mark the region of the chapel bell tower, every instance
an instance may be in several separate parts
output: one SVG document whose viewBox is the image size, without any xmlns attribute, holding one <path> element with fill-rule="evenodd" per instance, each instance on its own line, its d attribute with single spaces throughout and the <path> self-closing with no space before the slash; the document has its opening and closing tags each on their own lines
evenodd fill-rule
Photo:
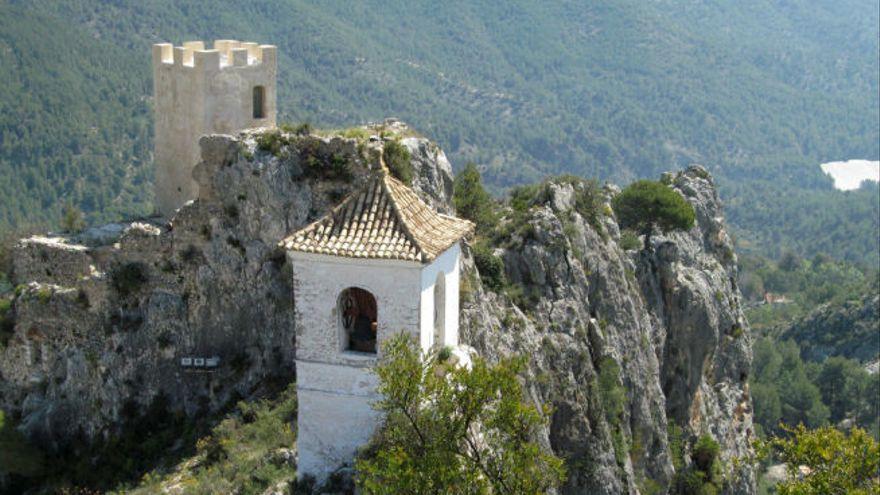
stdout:
<svg viewBox="0 0 880 495">
<path fill-rule="evenodd" d="M 351 464 L 359 447 L 367 443 L 382 419 L 371 406 L 376 397 L 376 378 L 370 369 L 382 352 L 382 343 L 400 332 L 409 333 L 424 351 L 458 345 L 460 239 L 474 230 L 471 222 L 435 212 L 408 187 L 383 171 L 368 179 L 365 184 L 324 217 L 281 241 L 292 265 L 295 308 L 298 411 L 298 475 L 312 474 L 321 482 L 338 467 Z"/>
</svg>

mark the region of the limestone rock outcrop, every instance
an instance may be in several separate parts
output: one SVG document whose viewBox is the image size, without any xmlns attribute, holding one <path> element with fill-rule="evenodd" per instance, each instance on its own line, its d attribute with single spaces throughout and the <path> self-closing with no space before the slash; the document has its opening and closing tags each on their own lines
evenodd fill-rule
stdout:
<svg viewBox="0 0 880 495">
<path fill-rule="evenodd" d="M 710 177 L 702 168 L 694 167 L 671 178 L 673 185 L 696 208 L 698 224 L 689 232 L 655 237 L 654 251 L 625 251 L 619 247 L 619 230 L 608 207 L 600 219 L 590 222 L 574 208 L 578 185 L 550 182 L 534 202 L 525 221 L 496 253 L 504 259 L 506 275 L 515 288 L 511 297 L 490 292 L 478 283 L 475 266 L 469 266 L 475 289 L 463 300 L 462 337 L 489 358 L 515 353 L 531 357 L 527 385 L 535 401 L 553 407 L 552 421 L 543 433 L 544 445 L 566 458 L 570 475 L 561 493 L 661 493 L 672 481 L 675 462 L 686 466 L 688 445 L 705 433 L 721 444 L 726 493 L 755 493 L 755 474 L 749 463 L 752 414 L 747 382 L 751 359 L 751 340 L 735 282 L 735 257 L 720 214 L 720 204 Z M 610 376 L 625 393 L 624 404 L 615 404 L 615 391 L 602 376 Z M 672 441 L 684 447 L 679 455 L 670 445 L 670 432 L 681 431 Z M 605 195 L 615 194 L 614 188 L 606 188 Z"/>
<path fill-rule="evenodd" d="M 14 274 L 19 290 L 13 304 L 14 333 L 0 352 L 0 407 L 18 419 L 23 431 L 47 444 L 66 442 L 78 434 L 93 440 L 121 426 L 125 409 L 146 406 L 161 396 L 169 408 L 192 416 L 219 410 L 237 398 L 254 396 L 269 382 L 294 380 L 294 333 L 290 267 L 277 246 L 281 238 L 319 218 L 361 184 L 365 174 L 379 165 L 383 140 L 406 127 L 396 122 L 390 136 L 368 127 L 368 138 L 303 136 L 274 132 L 202 138 L 202 161 L 194 170 L 200 198 L 183 206 L 169 222 L 147 219 L 76 236 L 44 236 L 22 240 L 16 250 Z M 596 217 L 586 218 L 578 208 L 582 184 L 562 180 L 548 183 L 525 214 L 514 219 L 494 252 L 503 260 L 508 286 L 494 291 L 481 281 L 468 245 L 463 259 L 460 339 L 490 360 L 515 353 L 530 357 L 525 382 L 530 399 L 553 410 L 550 423 L 540 433 L 540 443 L 566 459 L 568 477 L 560 493 L 659 493 L 670 485 L 676 465 L 687 466 L 689 444 L 705 433 L 720 443 L 726 493 L 755 493 L 754 470 L 743 459 L 750 454 L 752 412 L 747 383 L 751 357 L 751 338 L 735 283 L 735 260 L 711 177 L 701 168 L 695 167 L 667 178 L 697 210 L 697 225 L 689 232 L 655 236 L 653 251 L 624 250 L 609 201 L 615 187 L 602 189 L 604 206 Z M 438 210 L 451 213 L 452 178 L 449 163 L 438 146 L 425 139 L 402 133 L 397 137 L 410 152 L 414 171 L 413 189 Z M 216 367 L 181 365 L 186 358 L 220 358 Z"/>
</svg>

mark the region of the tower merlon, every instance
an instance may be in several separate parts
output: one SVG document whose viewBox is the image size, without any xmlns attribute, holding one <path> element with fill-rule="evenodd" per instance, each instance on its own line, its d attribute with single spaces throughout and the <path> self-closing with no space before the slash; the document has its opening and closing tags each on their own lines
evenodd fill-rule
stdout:
<svg viewBox="0 0 880 495">
<path fill-rule="evenodd" d="M 175 46 L 169 43 L 159 43 L 153 45 L 153 64 L 155 69 L 161 65 L 208 69 L 219 69 L 227 67 L 242 67 L 264 65 L 274 68 L 277 63 L 276 59 L 277 49 L 275 45 L 260 45 L 254 42 L 240 42 L 236 40 L 216 40 L 213 44 L 213 49 L 206 49 L 204 41 L 192 41 L 184 42 L 182 46 Z"/>
</svg>

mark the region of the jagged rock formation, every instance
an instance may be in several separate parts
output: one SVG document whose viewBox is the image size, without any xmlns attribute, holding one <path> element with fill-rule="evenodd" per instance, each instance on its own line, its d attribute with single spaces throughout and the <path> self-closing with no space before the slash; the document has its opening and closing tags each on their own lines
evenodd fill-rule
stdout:
<svg viewBox="0 0 880 495">
<path fill-rule="evenodd" d="M 877 360 L 880 353 L 880 297 L 875 293 L 866 294 L 862 299 L 843 302 L 839 304 L 827 303 L 817 308 L 808 315 L 780 330 L 778 338 L 795 340 L 801 348 L 802 357 L 807 360 L 822 361 L 830 356 L 842 356 L 864 362 Z"/>
<path fill-rule="evenodd" d="M 751 358 L 751 340 L 735 282 L 735 258 L 720 215 L 720 203 L 708 173 L 696 166 L 673 178 L 673 185 L 696 207 L 698 225 L 690 232 L 657 237 L 654 252 L 623 251 L 618 245 L 618 230 L 609 210 L 593 225 L 576 210 L 572 197 L 578 194 L 578 185 L 551 182 L 530 210 L 526 235 L 515 234 L 497 253 L 504 258 L 507 276 L 528 293 L 526 308 L 477 285 L 464 303 L 461 334 L 489 358 L 515 352 L 531 357 L 527 385 L 536 401 L 553 406 L 552 422 L 543 434 L 546 445 L 568 460 L 570 475 L 562 493 L 652 493 L 669 485 L 673 474 L 673 454 L 667 434 L 671 421 L 684 430 L 685 443 L 707 432 L 722 445 L 727 493 L 754 493 L 755 474 L 749 465 L 735 461 L 749 454 L 752 417 L 747 381 Z M 600 373 L 619 370 L 619 384 L 627 392 L 623 406 L 615 410 L 612 391 L 601 383 Z"/>
<path fill-rule="evenodd" d="M 293 380 L 294 331 L 289 266 L 276 246 L 284 236 L 318 218 L 360 184 L 363 175 L 380 164 L 383 139 L 399 139 L 410 151 L 415 171 L 413 187 L 432 207 L 451 212 L 452 172 L 443 152 L 428 140 L 410 135 L 404 125 L 392 123 L 356 139 L 269 133 L 206 137 L 202 141 L 202 162 L 194 172 L 201 198 L 184 206 L 168 223 L 154 218 L 73 237 L 34 237 L 21 242 L 15 253 L 15 279 L 19 289 L 13 305 L 15 332 L 0 353 L 0 407 L 20 418 L 23 431 L 47 442 L 63 442 L 78 430 L 91 439 L 117 428 L 130 406 L 145 406 L 161 394 L 172 408 L 193 415 L 220 409 L 230 400 L 251 395 L 270 380 Z M 581 185 L 567 180 L 548 184 L 517 228 L 512 228 L 497 253 L 503 259 L 512 290 L 494 292 L 482 283 L 466 248 L 464 262 L 461 326 L 462 338 L 490 360 L 511 352 L 530 356 L 526 384 L 533 401 L 553 407 L 552 422 L 540 433 L 543 444 L 568 460 L 569 477 L 561 493 L 658 493 L 669 485 L 677 452 L 669 443 L 669 424 L 682 428 L 685 462 L 689 441 L 707 432 L 721 444 L 728 493 L 754 493 L 754 473 L 748 463 L 735 461 L 750 452 L 751 408 L 747 386 L 751 340 L 735 282 L 735 259 L 723 225 L 714 185 L 704 169 L 692 168 L 669 179 L 697 209 L 698 225 L 689 232 L 656 237 L 653 252 L 625 251 L 618 246 L 619 231 L 607 203 L 612 187 L 603 192 L 606 207 L 596 218 L 584 218 L 577 208 Z M 215 372 L 194 373 L 179 366 L 181 356 L 221 357 Z"/>
</svg>

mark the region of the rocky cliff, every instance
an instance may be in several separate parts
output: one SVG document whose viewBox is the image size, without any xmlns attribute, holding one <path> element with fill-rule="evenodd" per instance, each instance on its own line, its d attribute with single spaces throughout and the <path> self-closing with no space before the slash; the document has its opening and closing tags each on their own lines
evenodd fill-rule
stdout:
<svg viewBox="0 0 880 495">
<path fill-rule="evenodd" d="M 161 400 L 169 409 L 193 416 L 219 410 L 235 398 L 252 396 L 268 384 L 293 380 L 294 329 L 289 267 L 276 245 L 282 237 L 316 219 L 358 186 L 360 176 L 379 166 L 384 141 L 395 138 L 408 148 L 415 171 L 413 186 L 433 207 L 451 211 L 452 171 L 441 149 L 395 122 L 337 136 L 298 135 L 271 131 L 202 138 L 202 162 L 195 171 L 200 199 L 184 206 L 169 222 L 156 218 L 92 230 L 80 235 L 34 237 L 20 241 L 15 253 L 14 278 L 18 286 L 11 313 L 14 330 L 0 352 L 0 407 L 19 419 L 22 431 L 48 445 L 64 443 L 77 433 L 97 439 L 122 425 L 127 412 Z M 544 183 L 521 214 L 508 216 L 493 253 L 503 260 L 506 285 L 484 284 L 466 245 L 461 320 L 463 340 L 491 360 L 510 352 L 531 356 L 525 384 L 533 401 L 553 407 L 552 421 L 541 434 L 543 444 L 565 458 L 570 472 L 562 493 L 659 493 L 669 486 L 675 470 L 687 468 L 689 447 L 699 435 L 708 434 L 719 442 L 727 493 L 754 493 L 754 472 L 740 458 L 749 454 L 752 415 L 747 383 L 751 340 L 735 282 L 735 259 L 724 226 L 714 185 L 704 169 L 697 167 L 665 178 L 695 206 L 698 222 L 690 232 L 656 237 L 653 251 L 625 251 L 608 201 L 615 189 L 602 190 L 600 214 L 589 214 L 580 206 L 585 184 L 570 179 Z M 220 358 L 216 367 L 181 367 L 181 357 Z"/>
<path fill-rule="evenodd" d="M 543 434 L 546 445 L 567 459 L 571 473 L 562 493 L 655 493 L 664 489 L 672 479 L 674 464 L 684 468 L 689 443 L 701 434 L 709 434 L 721 444 L 727 493 L 753 493 L 754 471 L 740 460 L 750 452 L 752 413 L 747 382 L 751 359 L 751 339 L 735 282 L 735 258 L 721 217 L 720 204 L 712 180 L 703 168 L 695 167 L 666 179 L 696 207 L 697 225 L 690 232 L 656 237 L 654 251 L 624 251 L 619 245 L 619 231 L 607 202 L 614 189 L 606 187 L 604 212 L 592 219 L 578 210 L 577 200 L 585 184 L 551 180 L 533 200 L 524 222 L 495 253 L 503 258 L 508 279 L 528 295 L 520 305 L 475 283 L 475 290 L 463 303 L 462 334 L 488 357 L 517 352 L 532 357 L 527 385 L 536 401 L 553 405 L 552 422 Z M 609 374 L 625 394 L 625 401 L 617 405 L 607 378 Z"/>
</svg>

